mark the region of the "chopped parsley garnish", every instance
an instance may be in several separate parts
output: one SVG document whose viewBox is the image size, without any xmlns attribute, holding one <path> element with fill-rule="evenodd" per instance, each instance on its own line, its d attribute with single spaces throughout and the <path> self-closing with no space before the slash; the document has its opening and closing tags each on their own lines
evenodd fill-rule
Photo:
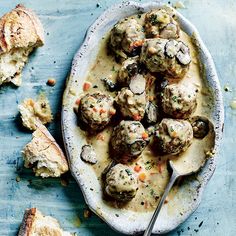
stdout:
<svg viewBox="0 0 236 236">
<path fill-rule="evenodd" d="M 173 96 L 172 99 L 174 102 L 177 102 L 177 98 L 179 98 L 177 96 Z"/>
<path fill-rule="evenodd" d="M 155 192 L 152 188 L 150 191 L 151 196 L 155 196 Z"/>
<path fill-rule="evenodd" d="M 111 70 L 111 71 L 116 72 L 116 71 L 114 64 Z"/>
<path fill-rule="evenodd" d="M 149 170 L 153 167 L 150 165 L 144 168 L 147 170 Z"/>
<path fill-rule="evenodd" d="M 152 169 L 153 165 L 153 163 L 149 161 L 148 161 L 144 163 L 145 165 L 145 169 L 148 170 Z"/>
<path fill-rule="evenodd" d="M 126 173 L 127 171 L 128 176 L 132 175 L 131 171 L 129 169 L 125 169 Z"/>
</svg>

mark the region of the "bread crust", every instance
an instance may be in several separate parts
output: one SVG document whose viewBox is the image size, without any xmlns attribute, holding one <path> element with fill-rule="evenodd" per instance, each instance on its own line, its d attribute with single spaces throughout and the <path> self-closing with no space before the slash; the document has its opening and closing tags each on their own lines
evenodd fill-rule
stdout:
<svg viewBox="0 0 236 236">
<path fill-rule="evenodd" d="M 18 236 L 30 236 L 34 235 L 47 236 L 70 236 L 75 235 L 63 230 L 60 225 L 57 219 L 53 218 L 54 217 L 44 215 L 36 208 L 32 208 L 30 209 L 26 209 L 18 234 Z"/>
<path fill-rule="evenodd" d="M 28 168 L 32 167 L 32 164 L 37 164 L 33 169 L 36 175 L 36 176 L 40 176 L 44 178 L 47 177 L 58 177 L 62 174 L 68 171 L 69 168 L 67 162 L 66 158 L 63 152 L 52 136 L 44 125 L 37 123 L 36 125 L 37 129 L 33 134 L 33 138 L 30 143 L 25 146 L 22 152 L 23 157 L 25 161 L 25 167 Z"/>
<path fill-rule="evenodd" d="M 23 5 L 19 4 L 10 12 L 1 17 L 0 22 L 0 54 L 8 52 L 14 48 L 19 48 L 38 47 L 44 45 L 44 36 L 42 24 L 36 15 L 33 11 L 24 7 Z"/>
<path fill-rule="evenodd" d="M 23 218 L 19 231 L 18 236 L 30 236 L 30 232 L 32 228 L 32 227 L 35 217 L 37 209 L 36 208 L 32 208 L 30 209 L 26 209 L 24 214 Z"/>
<path fill-rule="evenodd" d="M 45 126 L 41 124 L 36 124 L 37 128 L 44 134 L 45 138 L 46 139 L 50 141 L 53 146 L 55 150 L 57 150 L 58 155 L 60 156 L 63 163 L 64 169 L 66 172 L 68 169 L 68 165 L 67 160 L 62 150 L 53 137 L 49 132 Z"/>
</svg>

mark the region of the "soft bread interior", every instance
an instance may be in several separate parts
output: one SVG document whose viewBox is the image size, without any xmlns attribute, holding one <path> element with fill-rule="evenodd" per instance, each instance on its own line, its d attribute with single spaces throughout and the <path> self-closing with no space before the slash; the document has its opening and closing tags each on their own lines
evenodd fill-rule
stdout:
<svg viewBox="0 0 236 236">
<path fill-rule="evenodd" d="M 17 5 L 16 8 L 11 11 L 0 18 L 0 85 L 4 83 L 11 82 L 17 86 L 21 86 L 21 81 L 20 76 L 24 66 L 27 63 L 29 54 L 33 51 L 33 49 L 44 45 L 44 36 L 43 27 L 40 21 L 36 15 L 32 10 L 26 8 L 22 5 Z"/>
<path fill-rule="evenodd" d="M 25 212 L 24 217 L 18 236 L 70 236 L 75 235 L 65 231 L 63 231 L 60 226 L 59 222 L 54 218 L 50 216 L 46 216 L 42 214 L 39 210 L 35 208 L 30 208 L 32 209 L 27 209 Z"/>
<path fill-rule="evenodd" d="M 25 163 L 25 167 L 28 168 L 33 167 L 33 171 L 34 171 L 36 176 L 40 176 L 44 178 L 47 177 L 58 177 L 62 174 L 68 171 L 68 165 L 65 157 L 62 151 L 54 139 L 51 135 L 43 125 L 39 125 L 39 128 L 33 133 L 33 137 L 30 143 L 26 145 L 22 152 Z"/>
<path fill-rule="evenodd" d="M 29 53 L 34 49 L 32 48 L 26 48 L 28 49 L 22 48 L 16 48 L 18 49 L 13 49 L 8 53 L 4 53 L 0 55 L 0 85 L 7 82 L 11 82 L 17 86 L 21 86 L 21 73 L 24 66 L 27 62 Z"/>
<path fill-rule="evenodd" d="M 38 209 L 36 212 L 35 219 L 32 225 L 32 236 L 37 236 L 41 235 L 50 236 L 69 236 L 73 235 L 68 232 L 63 231 L 60 227 L 60 225 L 58 221 L 54 218 L 50 216 L 44 216 Z"/>
<path fill-rule="evenodd" d="M 37 100 L 34 100 L 30 98 L 29 99 L 25 99 L 18 107 L 20 112 L 23 125 L 27 128 L 31 130 L 36 130 L 37 126 L 37 124 L 46 124 L 51 122 L 53 118 L 49 102 L 47 98 L 43 95 L 41 94 Z"/>
</svg>

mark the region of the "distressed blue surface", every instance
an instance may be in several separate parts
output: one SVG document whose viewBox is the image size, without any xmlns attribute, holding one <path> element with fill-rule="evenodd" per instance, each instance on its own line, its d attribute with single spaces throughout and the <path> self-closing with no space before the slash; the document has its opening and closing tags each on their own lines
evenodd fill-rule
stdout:
<svg viewBox="0 0 236 236">
<path fill-rule="evenodd" d="M 55 216 L 66 230 L 87 236 L 120 235 L 112 230 L 94 215 L 88 219 L 83 218 L 83 211 L 86 207 L 81 193 L 72 177 L 68 176 L 69 185 L 65 188 L 61 184 L 60 179 L 43 179 L 34 177 L 31 171 L 22 167 L 21 149 L 31 138 L 31 134 L 20 127 L 17 106 L 19 102 L 28 97 L 35 97 L 41 90 L 45 91 L 50 100 L 55 118 L 49 129 L 57 140 L 61 143 L 60 119 L 59 115 L 61 107 L 61 98 L 66 77 L 69 72 L 72 58 L 83 40 L 87 28 L 106 8 L 115 3 L 120 2 L 113 0 L 99 1 L 100 7 L 96 6 L 98 2 L 91 0 L 44 0 L 38 1 L 28 0 L 20 1 L 37 12 L 45 28 L 46 45 L 39 49 L 30 57 L 30 61 L 24 70 L 22 87 L 16 88 L 8 85 L 0 88 L 0 236 L 16 235 L 25 207 L 38 207 L 43 213 Z M 205 191 L 201 205 L 189 219 L 177 229 L 167 235 L 215 235 L 236 236 L 236 182 L 235 148 L 236 142 L 235 134 L 236 126 L 236 110 L 232 110 L 229 106 L 231 100 L 236 97 L 236 48 L 235 44 L 236 36 L 236 0 L 186 0 L 185 4 L 187 8 L 179 10 L 198 28 L 203 40 L 213 56 L 222 86 L 229 85 L 232 90 L 231 92 L 223 92 L 226 116 L 224 137 L 216 171 Z M 0 0 L 0 16 L 11 9 L 20 2 L 14 0 L 9 1 Z M 46 85 L 48 77 L 55 77 L 58 83 L 53 88 Z M 16 176 L 20 176 L 20 182 L 16 181 Z M 78 217 L 82 223 L 78 228 Z M 198 225 L 203 221 L 201 227 Z"/>
</svg>

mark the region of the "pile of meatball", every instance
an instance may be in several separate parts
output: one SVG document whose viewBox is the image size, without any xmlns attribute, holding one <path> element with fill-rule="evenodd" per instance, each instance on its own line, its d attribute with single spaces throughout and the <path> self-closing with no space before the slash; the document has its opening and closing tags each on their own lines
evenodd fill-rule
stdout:
<svg viewBox="0 0 236 236">
<path fill-rule="evenodd" d="M 108 43 L 109 53 L 113 53 L 114 57 L 118 58 L 121 64 L 117 78 L 118 90 L 115 98 L 98 91 L 92 94 L 88 93 L 82 97 L 80 103 L 77 114 L 78 118 L 84 123 L 89 131 L 101 131 L 110 123 L 114 116 L 120 115 L 120 123 L 113 130 L 110 141 L 111 153 L 111 157 L 117 164 L 110 168 L 106 175 L 104 186 L 105 193 L 111 197 L 119 201 L 128 201 L 135 197 L 138 187 L 138 180 L 136 174 L 127 164 L 136 160 L 141 154 L 151 140 L 155 145 L 152 145 L 160 155 L 176 155 L 184 151 L 191 145 L 194 136 L 199 137 L 199 132 L 204 133 L 205 126 L 197 121 L 194 122 L 194 130 L 188 119 L 194 112 L 197 106 L 197 89 L 191 86 L 181 85 L 178 83 L 188 72 L 191 61 L 190 51 L 188 46 L 179 39 L 180 35 L 180 28 L 178 24 L 170 13 L 163 9 L 158 9 L 145 14 L 144 24 L 142 25 L 135 18 L 127 18 L 118 22 L 111 31 Z M 148 82 L 150 77 L 155 79 L 155 83 L 151 86 L 157 86 L 157 100 L 151 100 L 149 95 Z M 157 80 L 162 80 L 167 82 L 161 85 Z"/>
</svg>

